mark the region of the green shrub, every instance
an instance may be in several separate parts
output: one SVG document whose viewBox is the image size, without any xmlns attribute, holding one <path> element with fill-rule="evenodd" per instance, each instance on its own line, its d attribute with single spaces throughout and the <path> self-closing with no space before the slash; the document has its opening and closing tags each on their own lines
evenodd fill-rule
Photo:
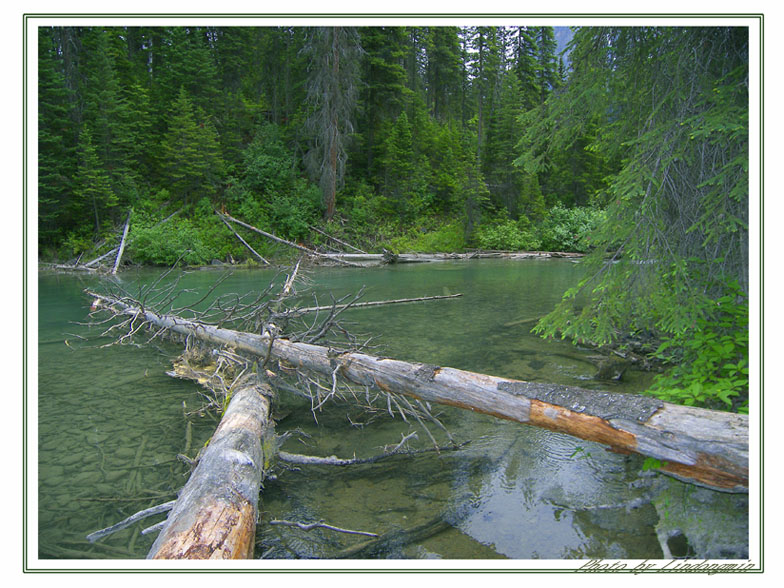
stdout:
<svg viewBox="0 0 784 588">
<path fill-rule="evenodd" d="M 406 235 L 395 237 L 384 242 L 383 246 L 396 253 L 407 252 L 427 253 L 440 252 L 455 252 L 463 250 L 466 244 L 462 225 L 458 222 L 453 222 L 438 226 L 432 230 L 420 226 L 430 224 L 425 220 L 421 223 L 417 223 L 418 227 L 409 231 Z"/>
<path fill-rule="evenodd" d="M 523 250 L 536 250 L 540 248 L 541 242 L 528 227 L 528 221 L 524 216 L 517 222 L 510 219 L 505 219 L 498 222 L 480 225 L 473 235 L 479 249 L 518 251 Z"/>
<path fill-rule="evenodd" d="M 736 282 L 727 286 L 726 294 L 716 300 L 705 301 L 701 314 L 690 329 L 669 336 L 659 347 L 654 355 L 659 359 L 672 366 L 666 373 L 657 376 L 648 392 L 669 402 L 720 409 L 734 409 L 744 412 L 748 412 L 748 345 L 749 341 L 748 322 L 748 303 Z"/>
<path fill-rule="evenodd" d="M 598 209 L 583 207 L 565 208 L 559 204 L 549 210 L 539 229 L 542 250 L 550 251 L 586 252 L 591 248 L 590 238 L 591 234 L 604 219 L 604 212 Z"/>
<path fill-rule="evenodd" d="M 129 247 L 129 256 L 137 263 L 156 265 L 173 265 L 180 258 L 183 263 L 191 265 L 206 264 L 218 256 L 218 252 L 205 244 L 200 233 L 190 220 L 175 217 L 164 223 L 155 226 L 149 221 L 142 221 L 133 227 L 133 239 Z"/>
</svg>

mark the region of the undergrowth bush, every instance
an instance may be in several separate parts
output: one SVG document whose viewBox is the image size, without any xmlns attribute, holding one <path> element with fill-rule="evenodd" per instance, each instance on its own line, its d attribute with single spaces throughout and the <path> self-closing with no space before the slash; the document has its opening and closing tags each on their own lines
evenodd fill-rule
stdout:
<svg viewBox="0 0 784 588">
<path fill-rule="evenodd" d="M 667 372 L 657 376 L 648 392 L 664 400 L 681 404 L 719 409 L 732 409 L 748 413 L 748 356 L 749 342 L 748 319 L 748 302 L 737 283 L 727 285 L 726 294 L 716 300 L 706 300 L 692 328 L 673 334 L 666 338 L 653 355 L 671 366 Z"/>
<path fill-rule="evenodd" d="M 492 223 L 480 225 L 474 233 L 473 238 L 480 249 L 497 250 L 510 250 L 514 251 L 527 250 L 539 250 L 541 242 L 530 228 L 530 224 L 527 218 L 522 217 L 517 221 L 506 219 Z"/>
<path fill-rule="evenodd" d="M 565 208 L 559 204 L 549 210 L 538 230 L 542 249 L 548 251 L 586 252 L 591 248 L 590 235 L 604 219 L 604 212 L 598 209 L 585 207 Z"/>
<path fill-rule="evenodd" d="M 456 221 L 441 225 L 431 230 L 427 228 L 427 220 L 416 224 L 416 228 L 410 229 L 407 234 L 389 239 L 383 243 L 384 247 L 396 253 L 407 252 L 455 252 L 463 250 L 466 246 L 463 226 Z"/>
<path fill-rule="evenodd" d="M 206 264 L 220 255 L 217 251 L 205 243 L 201 233 L 191 220 L 183 218 L 174 217 L 166 222 L 156 226 L 150 218 L 142 218 L 136 219 L 132 229 L 133 238 L 128 247 L 129 257 L 136 263 L 155 265 L 173 265 L 180 257 L 183 264 L 193 265 Z"/>
</svg>

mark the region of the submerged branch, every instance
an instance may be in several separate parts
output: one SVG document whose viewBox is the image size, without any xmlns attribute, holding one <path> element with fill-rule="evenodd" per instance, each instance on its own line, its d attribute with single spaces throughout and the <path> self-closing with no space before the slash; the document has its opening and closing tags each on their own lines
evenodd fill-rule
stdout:
<svg viewBox="0 0 784 588">
<path fill-rule="evenodd" d="M 307 531 L 317 528 L 322 528 L 342 533 L 367 536 L 372 537 L 378 537 L 379 535 L 375 533 L 346 529 L 327 524 L 322 521 L 315 523 L 306 523 L 284 520 L 271 520 L 268 524 L 275 526 L 284 526 L 295 527 Z"/>
<path fill-rule="evenodd" d="M 109 527 L 92 533 L 85 538 L 91 543 L 116 532 L 126 528 L 147 517 L 170 511 L 176 503 L 176 499 L 168 502 L 140 511 L 121 521 Z"/>
</svg>

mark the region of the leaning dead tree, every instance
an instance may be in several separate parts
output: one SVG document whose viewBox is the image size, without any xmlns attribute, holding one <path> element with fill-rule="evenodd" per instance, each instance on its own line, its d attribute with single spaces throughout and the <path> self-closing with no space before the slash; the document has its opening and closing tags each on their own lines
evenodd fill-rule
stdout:
<svg viewBox="0 0 784 588">
<path fill-rule="evenodd" d="M 90 292 L 94 299 L 117 315 L 126 317 L 127 328 L 132 331 L 148 325 L 216 346 L 226 346 L 237 352 L 264 359 L 265 366 L 272 357 L 301 372 L 322 374 L 331 383 L 324 388 L 324 401 L 334 395 L 341 379 L 403 398 L 408 405 L 426 413 L 428 402 L 449 405 L 572 435 L 585 440 L 601 443 L 619 452 L 639 454 L 661 460 L 660 470 L 683 480 L 730 492 L 748 492 L 748 416 L 671 404 L 652 397 L 588 390 L 575 387 L 518 381 L 446 367 L 406 362 L 367 354 L 359 350 L 340 351 L 333 346 L 313 344 L 317 337 L 294 340 L 280 336 L 279 328 L 271 322 L 251 331 L 234 330 L 206 322 L 203 317 L 193 320 L 172 314 L 158 312 L 132 300 Z"/>
</svg>

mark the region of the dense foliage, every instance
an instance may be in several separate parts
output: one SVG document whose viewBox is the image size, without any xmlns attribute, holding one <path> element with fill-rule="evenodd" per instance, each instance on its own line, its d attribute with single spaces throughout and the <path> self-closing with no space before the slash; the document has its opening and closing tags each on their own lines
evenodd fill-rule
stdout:
<svg viewBox="0 0 784 588">
<path fill-rule="evenodd" d="M 622 344 L 627 335 L 643 333 L 663 344 L 655 355 L 677 367 L 656 382 L 659 395 L 692 403 L 742 406 L 746 393 L 748 265 L 748 34 L 744 28 L 587 27 L 567 31 L 573 40 L 560 54 L 552 27 L 93 27 L 40 28 L 39 33 L 39 244 L 42 258 L 68 258 L 117 239 L 119 225 L 133 210 L 129 258 L 138 263 L 164 264 L 247 258 L 248 253 L 212 212 L 218 208 L 288 239 L 320 245 L 314 224 L 369 250 L 453 251 L 467 248 L 588 252 L 585 278 L 537 328 L 543 334 L 596 344 Z M 258 250 L 267 255 L 270 244 L 258 243 Z"/>
</svg>

